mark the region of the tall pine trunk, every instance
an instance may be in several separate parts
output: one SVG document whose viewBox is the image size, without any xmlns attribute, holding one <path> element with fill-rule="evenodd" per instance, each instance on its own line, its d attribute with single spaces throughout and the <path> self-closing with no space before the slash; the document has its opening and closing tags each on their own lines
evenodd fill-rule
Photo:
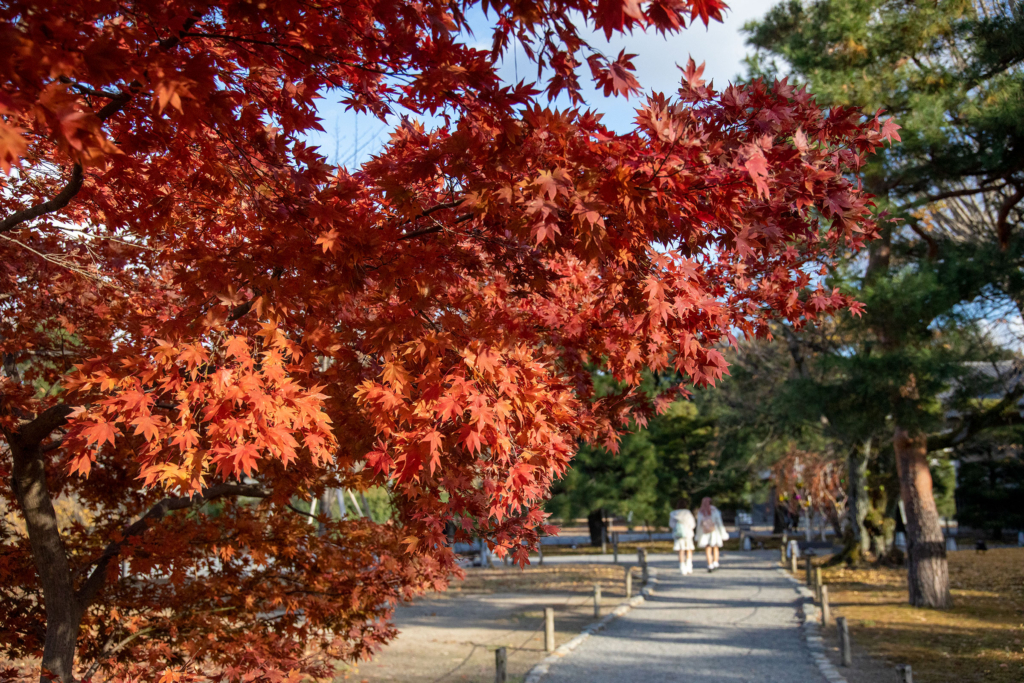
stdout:
<svg viewBox="0 0 1024 683">
<path fill-rule="evenodd" d="M 910 604 L 920 607 L 947 608 L 951 603 L 947 560 L 943 533 L 933 495 L 932 480 L 927 460 L 927 436 L 919 430 L 910 430 L 897 426 L 893 440 L 901 492 L 907 520 L 908 587 Z"/>
</svg>

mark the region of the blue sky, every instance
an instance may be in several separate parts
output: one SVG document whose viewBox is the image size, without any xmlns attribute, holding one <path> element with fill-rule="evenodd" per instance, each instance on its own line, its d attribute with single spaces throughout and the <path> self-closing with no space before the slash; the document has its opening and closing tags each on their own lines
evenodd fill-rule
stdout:
<svg viewBox="0 0 1024 683">
<path fill-rule="evenodd" d="M 623 49 L 638 56 L 634 59 L 638 78 L 645 91 L 673 92 L 677 88 L 680 76 L 676 64 L 684 65 L 691 55 L 697 63 L 705 62 L 704 79 L 712 80 L 719 89 L 742 72 L 742 60 L 746 53 L 741 27 L 748 21 L 762 16 L 773 4 L 772 0 L 732 0 L 723 24 L 713 22 L 707 29 L 700 22 L 680 34 L 666 38 L 658 34 L 638 32 L 606 41 L 603 34 L 592 34 L 588 41 L 608 56 L 615 56 Z M 347 112 L 336 103 L 325 98 L 320 109 L 325 133 L 310 136 L 310 142 L 319 146 L 330 159 L 351 166 L 353 162 L 364 162 L 386 142 L 389 127 L 376 119 Z M 630 129 L 637 99 L 605 98 L 591 89 L 585 95 L 591 107 L 605 114 L 605 123 L 619 132 Z M 523 55 L 510 54 L 501 67 L 500 73 L 508 82 L 513 82 L 518 67 L 520 79 L 537 73 L 529 68 Z M 469 17 L 481 47 L 490 47 L 490 34 L 486 17 L 479 13 Z"/>
</svg>

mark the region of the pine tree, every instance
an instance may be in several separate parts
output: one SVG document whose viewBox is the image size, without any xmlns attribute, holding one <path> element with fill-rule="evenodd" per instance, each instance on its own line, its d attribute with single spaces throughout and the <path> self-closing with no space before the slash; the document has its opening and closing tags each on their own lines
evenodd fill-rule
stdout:
<svg viewBox="0 0 1024 683">
<path fill-rule="evenodd" d="M 793 76 L 830 105 L 884 108 L 902 125 L 902 143 L 876 158 L 865 171 L 865 186 L 878 196 L 878 205 L 900 220 L 887 228 L 850 284 L 867 307 L 856 346 L 836 354 L 848 365 L 847 384 L 870 401 L 881 399 L 886 409 L 908 521 L 908 583 L 911 604 L 943 608 L 950 603 L 944 544 L 928 466 L 928 451 L 951 440 L 949 436 L 927 436 L 942 425 L 936 398 L 962 370 L 964 361 L 985 355 L 984 344 L 972 344 L 955 330 L 964 310 L 991 301 L 1021 309 L 1024 242 L 1019 230 L 1024 189 L 1024 71 L 1024 16 L 1019 2 L 952 0 L 911 4 L 889 0 L 818 0 L 803 3 L 791 0 L 772 9 L 763 21 L 747 26 L 751 44 L 759 50 L 750 63 L 753 73 L 777 71 L 776 58 L 783 57 Z M 973 429 L 999 416 L 988 412 L 970 422 Z"/>
</svg>

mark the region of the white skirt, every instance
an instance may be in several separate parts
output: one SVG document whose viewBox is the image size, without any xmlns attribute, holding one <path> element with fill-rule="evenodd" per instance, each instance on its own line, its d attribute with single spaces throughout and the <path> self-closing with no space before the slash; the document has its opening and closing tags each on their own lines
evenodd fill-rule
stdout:
<svg viewBox="0 0 1024 683">
<path fill-rule="evenodd" d="M 679 538 L 674 540 L 673 547 L 673 551 L 688 550 L 694 550 L 694 540 L 692 536 Z"/>
<path fill-rule="evenodd" d="M 709 533 L 702 533 L 698 541 L 699 548 L 714 547 L 722 548 L 724 539 L 722 534 L 717 527 L 716 529 Z"/>
</svg>

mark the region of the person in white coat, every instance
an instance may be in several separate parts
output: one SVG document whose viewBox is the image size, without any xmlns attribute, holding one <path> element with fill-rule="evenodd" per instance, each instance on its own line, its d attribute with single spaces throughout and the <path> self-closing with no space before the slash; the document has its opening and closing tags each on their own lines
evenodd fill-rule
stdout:
<svg viewBox="0 0 1024 683">
<path fill-rule="evenodd" d="M 710 497 L 705 497 L 698 512 L 696 522 L 698 538 L 697 543 L 706 552 L 708 571 L 711 572 L 719 566 L 719 553 L 724 541 L 728 539 L 728 534 L 725 528 L 720 511 L 713 505 Z"/>
<path fill-rule="evenodd" d="M 694 547 L 694 537 L 697 524 L 691 511 L 687 509 L 688 505 L 684 502 L 679 509 L 671 511 L 669 519 L 669 527 L 673 536 L 673 548 L 678 554 L 680 571 L 683 575 L 692 574 L 693 568 L 692 562 Z"/>
</svg>

